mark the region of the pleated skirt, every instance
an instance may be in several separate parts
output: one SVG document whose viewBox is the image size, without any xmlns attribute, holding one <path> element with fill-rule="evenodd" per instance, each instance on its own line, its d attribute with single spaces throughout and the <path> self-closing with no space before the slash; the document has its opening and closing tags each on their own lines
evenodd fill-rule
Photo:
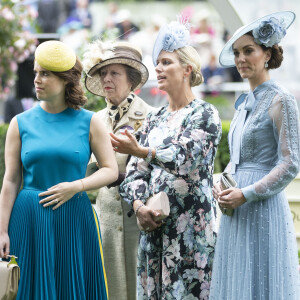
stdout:
<svg viewBox="0 0 300 300">
<path fill-rule="evenodd" d="M 284 192 L 279 193 L 265 200 L 245 204 L 235 209 L 233 217 L 222 215 L 216 245 L 210 294 L 210 300 L 251 300 L 255 299 L 266 300 L 300 300 L 300 283 L 296 237 L 292 217 L 287 199 Z M 257 168 L 255 170 L 248 168 L 237 170 L 235 177 L 239 187 L 245 187 L 259 180 L 270 171 Z"/>
<path fill-rule="evenodd" d="M 9 233 L 11 246 L 10 253 L 17 256 L 21 273 L 17 300 L 66 300 L 70 299 L 74 300 L 95 299 L 104 300 L 108 299 L 107 292 L 106 276 L 104 267 L 99 223 L 95 212 L 91 205 L 86 193 L 77 194 L 53 212 L 52 207 L 45 208 L 39 203 L 40 199 L 38 195 L 41 191 L 23 189 L 19 194 L 15 202 L 12 212 L 9 225 Z"/>
</svg>

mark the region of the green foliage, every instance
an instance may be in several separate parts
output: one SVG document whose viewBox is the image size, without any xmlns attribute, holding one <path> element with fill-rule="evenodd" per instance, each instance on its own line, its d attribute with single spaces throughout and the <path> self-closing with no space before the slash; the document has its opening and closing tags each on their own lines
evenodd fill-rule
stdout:
<svg viewBox="0 0 300 300">
<path fill-rule="evenodd" d="M 92 191 L 88 191 L 87 194 L 92 204 L 95 204 L 96 203 L 96 199 L 98 194 L 98 190 L 94 190 Z"/>
<path fill-rule="evenodd" d="M 218 147 L 218 150 L 216 155 L 214 167 L 214 171 L 215 173 L 219 173 L 223 171 L 227 165 L 230 159 L 228 142 L 227 139 L 228 134 L 231 121 L 222 121 L 222 137 Z"/>
<path fill-rule="evenodd" d="M 88 101 L 86 105 L 84 107 L 85 109 L 96 112 L 106 107 L 106 103 L 104 97 L 97 96 L 91 93 L 86 90 L 85 91 L 85 95 L 88 99 Z"/>
<path fill-rule="evenodd" d="M 229 97 L 222 94 L 215 96 L 205 96 L 204 99 L 206 102 L 210 103 L 216 107 L 219 113 L 222 120 L 227 120 L 232 119 L 233 113 L 234 115 L 234 107 L 232 103 L 232 99 Z"/>
<path fill-rule="evenodd" d="M 5 170 L 4 155 L 5 142 L 6 134 L 8 126 L 7 124 L 0 126 L 0 188 L 1 190 L 3 179 L 4 174 Z"/>
<path fill-rule="evenodd" d="M 17 78 L 17 70 L 18 66 L 17 63 L 23 62 L 30 54 L 34 52 L 37 40 L 29 30 L 35 17 L 36 17 L 31 8 L 24 5 L 16 5 L 16 1 L 8 0 L 2 0 L 0 4 L 0 82 L 0 98 L 5 99 L 14 85 L 15 81 Z"/>
</svg>

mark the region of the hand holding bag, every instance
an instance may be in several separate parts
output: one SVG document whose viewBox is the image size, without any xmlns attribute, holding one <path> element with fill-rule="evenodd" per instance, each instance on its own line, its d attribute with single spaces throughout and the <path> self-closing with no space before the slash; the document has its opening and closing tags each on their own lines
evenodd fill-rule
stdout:
<svg viewBox="0 0 300 300">
<path fill-rule="evenodd" d="M 168 197 L 166 193 L 162 191 L 156 194 L 155 194 L 147 200 L 145 205 L 151 209 L 156 211 L 160 213 L 160 216 L 154 217 L 154 221 L 157 222 L 162 220 L 169 216 L 170 210 L 169 198 Z M 140 230 L 144 230 L 140 223 L 138 217 L 137 219 L 137 224 Z"/>
<path fill-rule="evenodd" d="M 236 181 L 233 179 L 232 175 L 226 172 L 224 172 L 221 174 L 220 181 L 220 185 L 222 190 L 225 190 L 232 187 L 236 187 L 237 185 Z M 228 215 L 228 216 L 232 216 L 234 212 L 234 209 L 226 208 L 222 208 L 219 203 L 219 207 L 222 213 Z"/>
<path fill-rule="evenodd" d="M 18 290 L 18 286 L 20 277 L 20 269 L 16 261 L 16 257 L 14 256 L 9 256 L 11 255 L 7 256 L 10 257 L 10 262 L 4 261 L 0 261 L 0 299 L 3 300 L 12 300 L 16 299 Z"/>
</svg>

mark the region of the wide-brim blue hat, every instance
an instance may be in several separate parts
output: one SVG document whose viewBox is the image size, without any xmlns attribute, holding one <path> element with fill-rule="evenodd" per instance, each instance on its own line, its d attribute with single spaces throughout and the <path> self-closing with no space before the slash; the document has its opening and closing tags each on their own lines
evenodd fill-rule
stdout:
<svg viewBox="0 0 300 300">
<path fill-rule="evenodd" d="M 283 28 L 284 34 L 280 37 L 283 38 L 285 34 L 285 30 L 288 29 L 295 19 L 295 13 L 291 11 L 279 11 L 281 12 L 276 12 L 265 16 L 254 21 L 247 25 L 245 25 L 238 29 L 225 45 L 221 52 L 219 56 L 219 61 L 222 67 L 231 67 L 235 66 L 233 49 L 232 48 L 233 44 L 242 36 L 247 33 L 257 28 L 263 23 L 268 21 L 273 18 L 277 20 Z M 281 40 L 276 40 L 279 42 Z"/>
</svg>

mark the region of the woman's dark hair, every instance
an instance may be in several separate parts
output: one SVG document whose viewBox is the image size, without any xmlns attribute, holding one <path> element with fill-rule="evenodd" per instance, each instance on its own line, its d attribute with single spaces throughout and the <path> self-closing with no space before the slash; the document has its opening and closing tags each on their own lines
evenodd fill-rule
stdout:
<svg viewBox="0 0 300 300">
<path fill-rule="evenodd" d="M 262 44 L 258 46 L 260 46 L 263 50 L 263 51 L 267 51 L 269 48 L 271 52 L 271 57 L 269 61 L 268 60 L 268 65 L 267 70 L 279 68 L 283 60 L 283 51 L 282 47 L 276 44 L 271 47 L 267 47 Z M 253 37 L 253 36 L 252 32 L 249 32 L 245 34 Z"/>
<path fill-rule="evenodd" d="M 132 86 L 131 90 L 133 91 L 138 86 L 141 81 L 142 77 L 140 72 L 136 69 L 130 66 L 126 65 L 123 66 L 125 67 L 128 80 L 131 84 Z"/>
<path fill-rule="evenodd" d="M 82 106 L 87 103 L 87 98 L 85 97 L 83 89 L 81 83 L 81 77 L 83 68 L 81 63 L 77 56 L 76 61 L 76 62 L 73 68 L 67 71 L 61 72 L 51 72 L 54 74 L 67 82 L 65 92 L 65 101 L 68 107 L 70 107 L 74 109 L 78 109 Z"/>
</svg>

